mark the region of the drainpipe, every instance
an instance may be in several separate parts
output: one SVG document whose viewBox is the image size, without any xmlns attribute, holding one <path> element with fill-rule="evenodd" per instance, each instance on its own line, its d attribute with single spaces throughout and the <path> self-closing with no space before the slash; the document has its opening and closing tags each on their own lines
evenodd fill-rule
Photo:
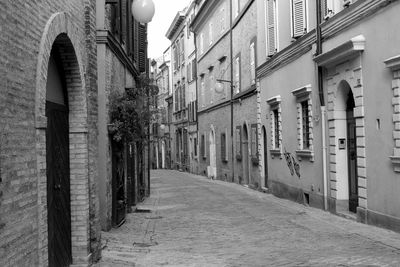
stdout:
<svg viewBox="0 0 400 267">
<path fill-rule="evenodd" d="M 233 8 L 232 7 L 232 1 L 230 1 L 230 26 L 229 30 L 230 40 L 230 80 L 231 80 L 230 85 L 231 89 L 230 96 L 231 116 L 231 151 L 232 169 L 232 182 L 234 182 L 234 161 L 235 157 L 234 152 L 234 133 L 233 120 L 234 122 L 233 113 L 233 91 L 234 89 L 233 78 L 233 34 L 232 30 L 233 24 L 232 18 L 233 20 L 232 12 Z"/>
<path fill-rule="evenodd" d="M 322 67 L 317 66 L 317 80 L 319 96 L 321 108 L 322 137 L 322 152 L 323 174 L 323 184 L 324 206 L 324 210 L 328 210 L 328 189 L 327 162 L 326 131 L 326 110 L 324 97 L 323 90 L 323 78 Z M 321 55 L 322 51 L 322 43 L 321 24 L 322 20 L 321 15 L 322 6 L 321 4 L 321 0 L 317 0 L 317 5 L 316 16 L 317 20 L 316 33 L 316 52 L 315 56 Z"/>
</svg>

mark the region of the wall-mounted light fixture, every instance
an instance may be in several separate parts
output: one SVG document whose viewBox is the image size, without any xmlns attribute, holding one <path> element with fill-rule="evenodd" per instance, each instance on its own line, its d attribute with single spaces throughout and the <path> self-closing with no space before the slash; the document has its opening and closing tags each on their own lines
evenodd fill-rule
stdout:
<svg viewBox="0 0 400 267">
<path fill-rule="evenodd" d="M 153 1 L 151 0 L 134 0 L 132 4 L 132 12 L 133 16 L 138 22 L 143 23 L 149 23 L 152 19 L 154 15 L 155 11 L 155 7 Z"/>
</svg>

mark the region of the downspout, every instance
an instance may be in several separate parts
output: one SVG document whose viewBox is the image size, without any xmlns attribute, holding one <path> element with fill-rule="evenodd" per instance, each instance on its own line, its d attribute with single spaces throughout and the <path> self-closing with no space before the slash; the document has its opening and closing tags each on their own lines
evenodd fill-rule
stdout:
<svg viewBox="0 0 400 267">
<path fill-rule="evenodd" d="M 195 106 L 196 110 L 195 109 L 196 117 L 196 139 L 197 141 L 195 145 L 196 145 L 197 157 L 196 172 L 194 173 L 198 174 L 199 160 L 200 156 L 199 155 L 198 142 L 199 144 L 198 133 L 199 129 L 198 116 L 198 82 L 197 71 L 198 67 L 197 60 L 197 36 L 195 32 L 193 30 L 194 38 L 195 57 L 196 70 L 195 77 L 196 96 Z"/>
<path fill-rule="evenodd" d="M 231 80 L 230 85 L 230 96 L 231 116 L 231 151 L 232 169 L 231 167 L 232 173 L 232 182 L 234 182 L 234 173 L 235 175 L 234 166 L 234 158 L 235 160 L 234 153 L 234 134 L 233 119 L 234 121 L 233 114 L 233 93 L 234 88 L 233 79 L 233 35 L 232 31 L 233 23 L 232 18 L 233 20 L 232 12 L 233 8 L 232 7 L 232 0 L 230 2 L 230 25 L 229 29 L 230 41 L 230 80 Z"/>
<path fill-rule="evenodd" d="M 321 113 L 322 135 L 322 153 L 323 175 L 323 188 L 324 206 L 324 210 L 328 210 L 328 193 L 327 158 L 326 135 L 326 110 L 324 97 L 323 86 L 323 78 L 322 67 L 317 66 L 317 82 L 320 102 L 321 108 Z M 317 6 L 316 13 L 317 20 L 316 33 L 316 52 L 315 56 L 321 55 L 322 51 L 322 43 L 321 24 L 322 20 L 321 16 L 322 10 L 321 0 L 317 0 Z"/>
</svg>

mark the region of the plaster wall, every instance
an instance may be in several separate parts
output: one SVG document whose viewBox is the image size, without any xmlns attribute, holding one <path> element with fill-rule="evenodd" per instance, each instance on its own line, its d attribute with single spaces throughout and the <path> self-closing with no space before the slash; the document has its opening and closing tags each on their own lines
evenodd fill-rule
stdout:
<svg viewBox="0 0 400 267">
<path fill-rule="evenodd" d="M 361 34 L 366 38 L 365 48 L 361 56 L 362 75 L 361 82 L 363 86 L 365 122 L 365 148 L 366 160 L 360 164 L 366 164 L 367 188 L 367 209 L 391 216 L 400 217 L 400 211 L 397 203 L 400 203 L 400 196 L 398 192 L 400 188 L 400 181 L 398 173 L 394 172 L 393 166 L 389 158 L 393 154 L 394 142 L 393 134 L 394 126 L 392 119 L 394 113 L 392 103 L 393 94 L 392 87 L 392 71 L 385 66 L 384 61 L 389 58 L 400 54 L 400 37 L 397 27 L 400 23 L 400 19 L 397 15 L 400 9 L 400 2 L 394 2 L 365 19 L 361 23 L 357 23 L 329 39 L 323 43 L 323 51 L 327 51 Z"/>
<path fill-rule="evenodd" d="M 312 60 L 312 51 L 310 51 L 296 60 L 264 77 L 260 78 L 261 119 L 261 123 L 266 129 L 267 136 L 268 158 L 268 177 L 269 181 L 278 182 L 296 190 L 300 190 L 315 195 L 318 203 L 309 203 L 312 205 L 320 206 L 323 193 L 323 183 L 321 135 L 321 116 L 318 93 L 318 89 L 316 83 L 316 72 L 314 64 Z M 312 110 L 312 139 L 314 150 L 314 159 L 297 157 L 295 150 L 299 149 L 298 144 L 297 115 L 296 98 L 292 93 L 293 90 L 300 88 L 310 84 L 312 92 L 311 94 Z M 271 98 L 278 95 L 281 95 L 282 137 L 282 152 L 288 152 L 294 157 L 300 166 L 300 178 L 290 173 L 284 155 L 271 155 L 270 150 L 272 146 L 270 108 L 266 101 Z"/>
</svg>

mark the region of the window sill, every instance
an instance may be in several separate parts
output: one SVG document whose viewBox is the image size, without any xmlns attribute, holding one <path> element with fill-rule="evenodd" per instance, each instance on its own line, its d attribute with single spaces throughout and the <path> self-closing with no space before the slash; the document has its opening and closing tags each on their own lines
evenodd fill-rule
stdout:
<svg viewBox="0 0 400 267">
<path fill-rule="evenodd" d="M 400 173 L 400 156 L 391 156 L 390 159 L 391 159 L 394 170 L 396 172 Z"/>
<path fill-rule="evenodd" d="M 282 159 L 282 152 L 279 148 L 277 149 L 270 149 L 270 153 L 273 159 L 275 156 L 276 156 Z"/>
<path fill-rule="evenodd" d="M 310 162 L 313 162 L 314 160 L 314 155 L 313 151 L 309 150 L 297 150 L 295 151 L 297 156 L 299 160 L 304 159 L 309 159 Z"/>
</svg>

